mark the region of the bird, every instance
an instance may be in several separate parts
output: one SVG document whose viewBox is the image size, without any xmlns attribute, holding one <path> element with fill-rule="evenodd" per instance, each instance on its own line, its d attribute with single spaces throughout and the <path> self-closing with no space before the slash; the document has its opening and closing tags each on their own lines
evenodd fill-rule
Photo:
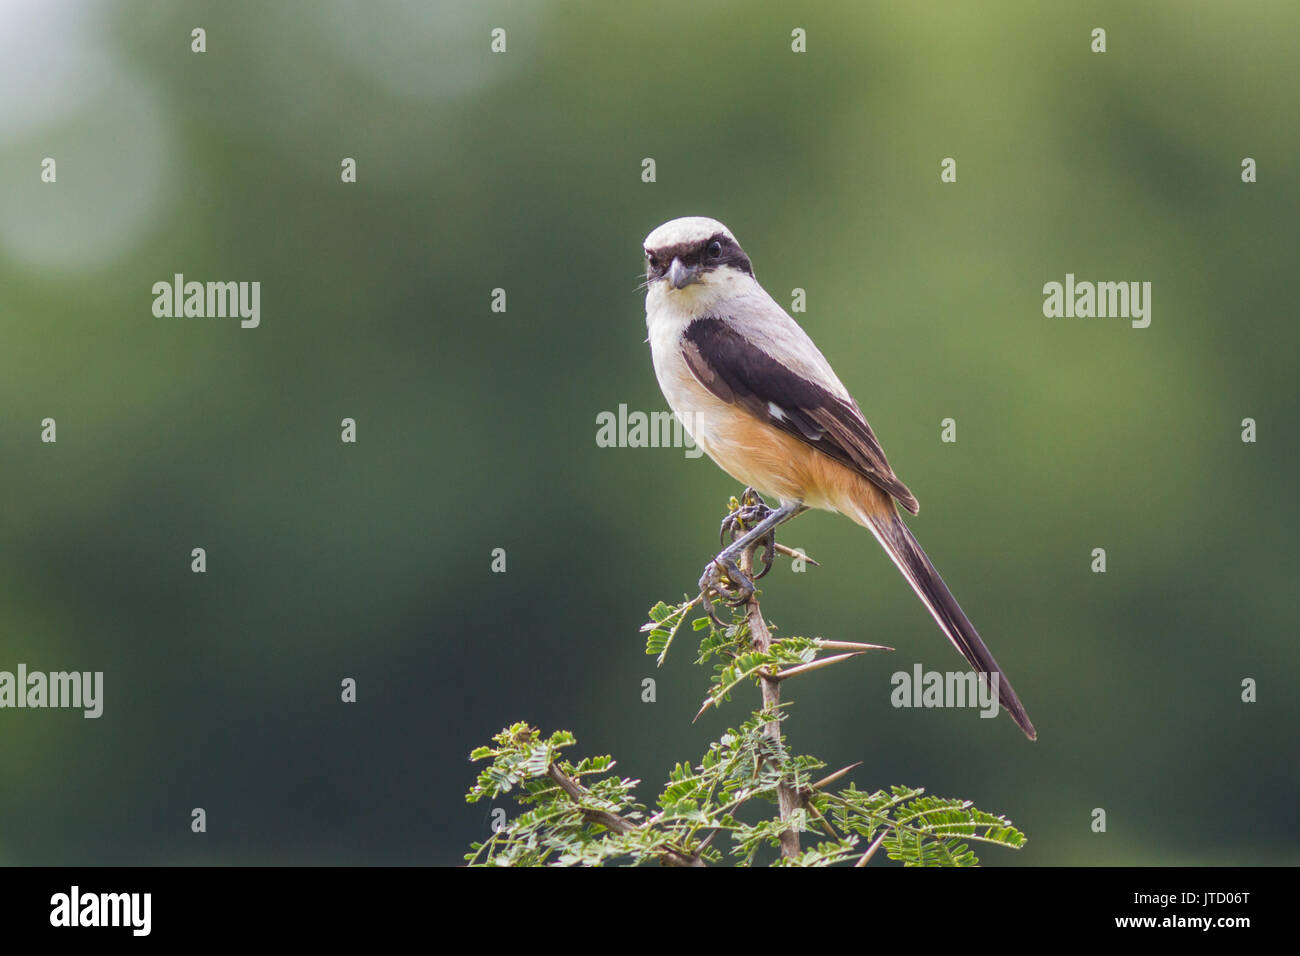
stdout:
<svg viewBox="0 0 1300 956">
<path fill-rule="evenodd" d="M 775 527 L 806 510 L 819 509 L 841 513 L 871 532 L 953 645 L 976 672 L 995 682 L 1000 704 L 1031 741 L 1038 735 L 1012 685 L 899 513 L 899 507 L 915 516 L 920 508 L 915 496 L 894 473 L 877 438 L 858 405 L 807 333 L 757 282 L 750 259 L 725 224 L 708 217 L 684 217 L 666 222 L 651 231 L 644 241 L 647 332 L 654 372 L 665 399 L 695 443 L 732 478 L 780 503 L 775 510 L 753 499 L 743 533 L 710 562 L 700 583 L 710 609 L 712 592 L 742 604 L 754 592 L 753 580 L 739 567 L 738 556 L 761 543 L 774 542 Z"/>
</svg>

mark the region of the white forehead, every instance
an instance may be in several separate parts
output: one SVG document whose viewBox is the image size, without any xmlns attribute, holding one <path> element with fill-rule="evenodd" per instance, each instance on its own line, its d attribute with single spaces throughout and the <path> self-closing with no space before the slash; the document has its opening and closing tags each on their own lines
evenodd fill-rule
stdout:
<svg viewBox="0 0 1300 956">
<path fill-rule="evenodd" d="M 659 226 L 645 238 L 644 247 L 648 249 L 656 249 L 686 243 L 702 241 L 720 233 L 729 238 L 734 242 L 735 238 L 727 227 L 717 220 L 705 217 L 686 217 L 670 221 Z"/>
</svg>

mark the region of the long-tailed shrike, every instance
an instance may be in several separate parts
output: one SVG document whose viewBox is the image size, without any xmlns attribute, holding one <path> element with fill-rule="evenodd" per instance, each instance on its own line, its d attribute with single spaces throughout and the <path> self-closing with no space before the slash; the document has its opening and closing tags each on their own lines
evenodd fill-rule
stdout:
<svg viewBox="0 0 1300 956">
<path fill-rule="evenodd" d="M 754 586 L 738 565 L 737 556 L 772 535 L 773 528 L 809 507 L 841 512 L 872 532 L 955 647 L 976 671 L 997 682 L 1000 703 L 1031 740 L 1037 734 L 1008 679 L 898 513 L 896 503 L 916 515 L 918 500 L 894 474 L 873 431 L 847 390 L 808 335 L 756 281 L 750 260 L 724 224 L 704 217 L 675 219 L 656 228 L 644 241 L 647 284 L 646 313 L 654 370 L 666 400 L 699 446 L 724 470 L 738 481 L 779 500 L 780 505 L 723 551 L 709 567 L 701 586 L 745 598 Z"/>
</svg>

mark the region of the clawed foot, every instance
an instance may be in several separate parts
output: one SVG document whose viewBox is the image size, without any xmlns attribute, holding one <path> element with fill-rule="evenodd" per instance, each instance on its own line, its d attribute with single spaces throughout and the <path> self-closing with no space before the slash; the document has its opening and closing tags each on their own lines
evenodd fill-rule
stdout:
<svg viewBox="0 0 1300 956">
<path fill-rule="evenodd" d="M 728 534 L 733 542 L 741 535 L 753 528 L 772 515 L 773 511 L 753 488 L 746 488 L 738 502 L 734 498 L 731 512 L 723 519 L 720 530 L 720 543 L 726 544 Z M 775 527 L 769 533 L 754 543 L 754 549 L 762 548 L 759 558 L 763 568 L 752 579 L 759 580 L 770 571 L 773 565 L 776 551 Z M 744 600 L 752 593 L 752 582 L 742 574 L 742 578 L 749 583 L 749 591 Z"/>
<path fill-rule="evenodd" d="M 723 625 L 714 612 L 712 599 L 715 595 L 733 607 L 743 606 L 755 593 L 754 581 L 766 574 L 771 568 L 775 555 L 775 529 L 758 539 L 738 547 L 738 540 L 774 513 L 753 488 L 747 488 L 739 499 L 732 499 L 730 512 L 722 522 L 720 530 L 720 542 L 727 544 L 728 536 L 732 542 L 707 565 L 699 582 L 706 609 L 716 625 Z M 761 548 L 762 571 L 752 577 L 741 569 L 739 559 L 746 552 L 752 554 Z"/>
<path fill-rule="evenodd" d="M 715 625 L 724 626 L 713 611 L 713 597 L 717 596 L 735 608 L 746 604 L 755 594 L 755 582 L 771 570 L 777 549 L 775 538 L 776 527 L 806 509 L 800 500 L 784 502 L 777 510 L 769 508 L 758 493 L 748 487 L 739 500 L 732 499 L 730 512 L 721 525 L 721 538 L 725 544 L 728 534 L 732 540 L 707 566 L 699 582 L 704 606 Z M 751 570 L 747 572 L 741 568 L 742 558 Z M 762 569 L 751 577 L 752 569 L 760 564 Z"/>
<path fill-rule="evenodd" d="M 720 597 L 733 607 L 741 606 L 748 601 L 755 591 L 753 580 L 741 570 L 735 556 L 727 551 L 723 551 L 707 565 L 698 585 L 707 598 L 713 595 Z"/>
</svg>

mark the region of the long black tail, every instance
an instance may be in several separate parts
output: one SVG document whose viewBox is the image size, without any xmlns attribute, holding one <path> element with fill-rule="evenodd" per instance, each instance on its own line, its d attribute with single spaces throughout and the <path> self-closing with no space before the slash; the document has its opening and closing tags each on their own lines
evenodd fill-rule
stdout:
<svg viewBox="0 0 1300 956">
<path fill-rule="evenodd" d="M 1031 741 L 1037 738 L 1036 731 L 1010 682 L 934 567 L 891 503 L 886 514 L 859 509 L 858 518 L 876 537 L 953 644 L 977 673 L 998 674 L 999 702 Z"/>
</svg>

